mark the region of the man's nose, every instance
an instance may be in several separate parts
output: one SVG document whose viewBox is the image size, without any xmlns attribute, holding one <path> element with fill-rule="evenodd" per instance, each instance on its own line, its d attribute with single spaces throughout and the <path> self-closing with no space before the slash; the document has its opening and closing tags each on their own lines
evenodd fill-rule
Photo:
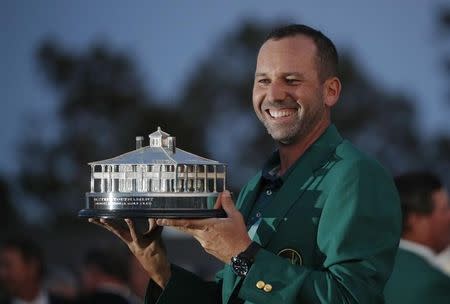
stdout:
<svg viewBox="0 0 450 304">
<path fill-rule="evenodd" d="M 285 89 L 283 85 L 277 82 L 272 82 L 274 83 L 271 83 L 268 89 L 267 96 L 268 100 L 273 101 L 282 101 L 286 99 L 286 93 Z"/>
</svg>

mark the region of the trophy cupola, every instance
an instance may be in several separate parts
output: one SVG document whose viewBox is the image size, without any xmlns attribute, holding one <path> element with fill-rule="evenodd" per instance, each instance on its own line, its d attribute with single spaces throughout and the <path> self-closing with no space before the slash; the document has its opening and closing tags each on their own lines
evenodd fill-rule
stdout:
<svg viewBox="0 0 450 304">
<path fill-rule="evenodd" d="M 158 125 L 158 127 L 157 131 L 154 132 L 149 135 L 150 145 L 150 147 L 158 147 L 169 148 L 168 139 L 170 136 L 169 134 L 161 130 L 161 129 Z"/>
</svg>

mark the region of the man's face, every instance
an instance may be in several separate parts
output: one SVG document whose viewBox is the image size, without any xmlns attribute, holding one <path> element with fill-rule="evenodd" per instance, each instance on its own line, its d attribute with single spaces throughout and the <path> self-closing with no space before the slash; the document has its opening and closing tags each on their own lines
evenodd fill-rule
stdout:
<svg viewBox="0 0 450 304">
<path fill-rule="evenodd" d="M 10 295 L 15 296 L 20 295 L 20 290 L 27 286 L 31 281 L 36 274 L 35 263 L 25 261 L 19 251 L 15 249 L 11 248 L 3 248 L 0 253 L 0 283 Z"/>
<path fill-rule="evenodd" d="M 433 240 L 433 248 L 436 252 L 440 252 L 450 245 L 450 206 L 448 193 L 445 189 L 441 189 L 434 192 L 432 198 L 434 204 L 434 208 L 430 216 L 430 234 Z"/>
<path fill-rule="evenodd" d="M 319 78 L 316 54 L 316 46 L 310 38 L 302 35 L 284 38 L 278 40 L 270 40 L 264 43 L 260 50 L 257 61 L 253 91 L 253 104 L 256 114 L 274 140 L 286 144 L 295 143 L 306 135 L 328 114 L 328 110 L 323 101 L 323 86 Z"/>
</svg>

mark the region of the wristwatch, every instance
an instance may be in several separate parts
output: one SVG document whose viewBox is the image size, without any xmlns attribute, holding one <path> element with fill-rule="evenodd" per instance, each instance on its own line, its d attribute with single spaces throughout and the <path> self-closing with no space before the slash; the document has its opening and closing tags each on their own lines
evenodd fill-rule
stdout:
<svg viewBox="0 0 450 304">
<path fill-rule="evenodd" d="M 240 253 L 238 255 L 231 258 L 231 266 L 232 270 L 237 276 L 244 277 L 248 274 L 250 268 L 254 261 L 254 258 L 259 249 L 261 248 L 259 244 L 255 242 L 251 242 L 251 243 L 247 249 Z"/>
</svg>

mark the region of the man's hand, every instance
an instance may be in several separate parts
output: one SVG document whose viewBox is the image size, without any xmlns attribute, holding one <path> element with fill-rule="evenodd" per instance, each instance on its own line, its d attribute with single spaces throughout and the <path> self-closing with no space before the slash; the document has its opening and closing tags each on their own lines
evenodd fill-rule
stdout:
<svg viewBox="0 0 450 304">
<path fill-rule="evenodd" d="M 214 256 L 225 263 L 230 263 L 231 257 L 235 256 L 246 249 L 250 245 L 251 241 L 248 235 L 247 229 L 242 215 L 235 207 L 229 191 L 223 191 L 218 197 L 215 208 L 223 208 L 227 214 L 227 218 L 215 218 L 196 220 L 189 219 L 185 220 L 181 219 L 158 219 L 157 224 L 163 226 L 171 226 L 179 230 L 192 235 L 208 253 Z"/>
<path fill-rule="evenodd" d="M 105 228 L 113 233 L 121 239 L 129 248 L 150 276 L 152 280 L 163 289 L 169 280 L 171 274 L 170 269 L 170 264 L 168 260 L 165 248 L 161 238 L 162 227 L 157 225 L 155 219 L 148 219 L 149 226 L 147 231 L 142 234 L 137 234 L 134 223 L 131 219 L 125 219 L 127 228 L 123 227 L 121 224 L 114 220 L 89 218 L 89 222 L 97 224 Z"/>
</svg>

